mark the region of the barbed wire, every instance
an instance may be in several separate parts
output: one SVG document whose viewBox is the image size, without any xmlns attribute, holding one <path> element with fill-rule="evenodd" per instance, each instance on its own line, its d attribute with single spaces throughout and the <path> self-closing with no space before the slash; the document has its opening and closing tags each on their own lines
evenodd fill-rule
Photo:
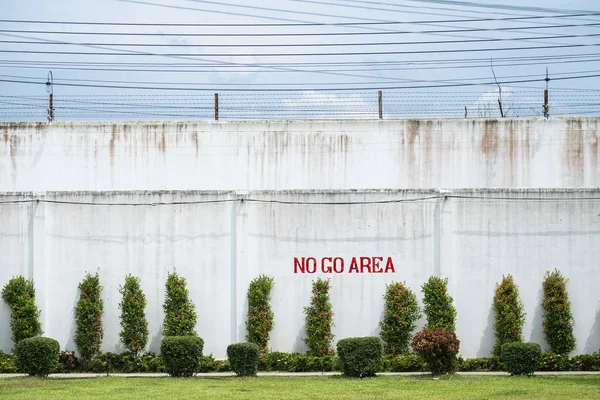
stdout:
<svg viewBox="0 0 600 400">
<path fill-rule="evenodd" d="M 296 91 L 292 92 L 234 92 L 220 93 L 218 99 L 218 120 L 245 120 L 332 119 L 348 118 L 375 119 L 380 117 L 377 91 L 363 91 L 335 92 Z M 149 119 L 182 120 L 215 120 L 215 93 L 183 94 L 98 94 L 62 93 L 54 96 L 55 120 L 145 120 Z M 498 105 L 498 89 L 483 91 L 456 91 L 428 92 L 395 90 L 382 92 L 381 119 L 403 118 L 459 118 L 500 117 Z M 549 106 L 551 116 L 600 115 L 600 92 L 595 89 L 562 88 L 551 90 Z M 41 95 L 4 95 L 0 96 L 0 121 L 46 121 L 48 114 L 48 97 Z M 537 117 L 543 115 L 543 90 L 506 88 L 503 92 L 503 105 L 508 117 Z"/>
</svg>

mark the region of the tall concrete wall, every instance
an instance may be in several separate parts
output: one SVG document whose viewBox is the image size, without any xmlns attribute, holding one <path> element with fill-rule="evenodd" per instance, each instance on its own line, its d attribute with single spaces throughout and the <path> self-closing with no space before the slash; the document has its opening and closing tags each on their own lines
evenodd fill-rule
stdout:
<svg viewBox="0 0 600 400">
<path fill-rule="evenodd" d="M 307 121 L 120 123 L 0 123 L 0 190 L 241 190 L 401 188 L 564 187 L 600 187 L 600 145 L 599 118 L 485 119 Z"/>
<path fill-rule="evenodd" d="M 119 351 L 119 286 L 128 272 L 140 277 L 147 298 L 151 350 L 158 350 L 166 274 L 173 269 L 188 279 L 190 292 L 199 314 L 197 331 L 206 341 L 205 352 L 224 358 L 227 345 L 245 339 L 246 293 L 250 280 L 263 273 L 275 277 L 272 301 L 276 321 L 270 344 L 272 350 L 303 351 L 303 307 L 309 304 L 311 281 L 318 276 L 331 278 L 336 338 L 378 334 L 386 283 L 404 281 L 422 298 L 420 287 L 432 274 L 448 278 L 458 312 L 457 329 L 463 357 L 489 356 L 494 343 L 492 301 L 495 285 L 505 274 L 513 274 L 521 292 L 527 314 L 524 339 L 544 344 L 541 322 L 541 284 L 545 270 L 559 268 L 569 279 L 568 287 L 572 302 L 578 353 L 597 351 L 600 347 L 600 189 L 562 190 L 482 190 L 443 191 L 433 190 L 286 191 L 216 192 L 209 191 L 119 192 L 17 192 L 0 194 L 0 286 L 19 273 L 35 280 L 44 333 L 59 340 L 62 348 L 73 349 L 74 322 L 73 309 L 78 295 L 76 287 L 86 271 L 99 271 L 105 300 L 105 325 L 104 350 Z M 352 257 L 382 257 L 381 268 L 391 256 L 395 271 L 384 273 L 350 273 Z M 8 305 L 0 302 L 0 350 L 11 350 Z M 294 273 L 294 258 L 315 257 L 318 263 L 317 273 Z M 320 261 L 328 256 L 344 259 L 344 273 L 322 273 Z"/>
</svg>

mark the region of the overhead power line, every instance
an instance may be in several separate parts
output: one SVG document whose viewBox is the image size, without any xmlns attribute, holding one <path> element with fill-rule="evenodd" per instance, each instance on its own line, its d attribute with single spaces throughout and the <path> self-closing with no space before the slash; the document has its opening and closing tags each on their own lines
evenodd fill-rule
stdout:
<svg viewBox="0 0 600 400">
<path fill-rule="evenodd" d="M 60 82 L 87 82 L 106 83 L 129 84 L 169 85 L 174 85 L 181 84 L 181 82 L 147 81 L 134 81 L 90 79 L 76 79 L 65 78 L 53 80 L 57 83 Z M 208 85 L 231 86 L 304 86 L 310 85 L 310 82 L 302 82 L 280 83 L 269 82 L 265 83 L 204 83 L 194 82 L 187 84 L 191 86 L 204 86 Z M 318 86 L 327 85 L 362 85 L 385 84 L 405 82 L 433 82 L 424 80 L 398 78 L 393 81 L 337 82 L 311 83 Z M 47 78 L 39 77 L 16 75 L 0 74 L 0 77 L 22 79 L 33 79 L 45 83 Z M 563 73 L 556 73 L 552 75 L 555 77 L 559 77 L 563 75 L 584 74 L 600 73 L 600 70 L 584 70 L 582 71 L 574 71 Z M 462 82 L 486 80 L 488 76 L 482 77 L 455 78 L 450 82 Z M 526 78 L 539 77 L 541 74 L 522 74 L 520 75 L 511 75 L 502 77 L 505 79 Z"/>
<path fill-rule="evenodd" d="M 546 49 L 571 48 L 600 46 L 600 43 L 585 43 L 583 44 L 549 45 L 541 46 L 515 47 L 493 48 L 457 49 L 429 50 L 394 51 L 358 52 L 312 53 L 161 53 L 139 52 L 132 53 L 114 52 L 89 52 L 67 51 L 50 51 L 28 50 L 12 50 L 0 49 L 0 53 L 37 54 L 76 55 L 101 56 L 137 56 L 194 57 L 289 57 L 312 56 L 359 56 L 382 55 L 417 54 L 465 53 L 474 52 L 488 52 L 509 51 L 520 50 L 524 51 Z"/>
<path fill-rule="evenodd" d="M 446 198 L 453 198 L 462 200 L 505 201 L 534 202 L 580 202 L 585 199 L 593 201 L 600 200 L 598 196 L 586 194 L 572 198 L 566 198 L 562 196 L 541 196 L 537 197 L 527 196 L 519 196 L 519 192 L 502 195 L 485 194 L 479 195 L 445 193 L 424 196 L 395 198 L 379 200 L 333 201 L 307 201 L 267 199 L 243 197 L 234 192 L 221 192 L 215 191 L 215 195 L 224 194 L 233 196 L 237 198 L 204 200 L 153 202 L 119 202 L 59 200 L 40 198 L 38 194 L 23 195 L 29 198 L 0 201 L 0 204 L 27 204 L 36 202 L 63 205 L 108 206 L 163 206 L 209 204 L 229 203 L 236 202 L 287 205 L 315 205 L 334 206 L 339 205 L 343 206 L 381 204 L 391 204 L 409 202 L 426 202 Z M 256 191 L 259 196 L 261 191 Z M 116 194 L 128 194 L 126 192 Z"/>
<path fill-rule="evenodd" d="M 121 61 L 117 62 L 99 61 L 58 61 L 36 60 L 0 60 L 2 63 L 25 64 L 40 65 L 50 67 L 63 65 L 86 66 L 106 66 L 111 68 L 115 66 L 157 67 L 164 67 L 168 66 L 179 67 L 247 68 L 259 68 L 275 66 L 286 67 L 319 67 L 330 66 L 334 68 L 348 66 L 406 65 L 413 65 L 417 66 L 430 65 L 462 64 L 469 63 L 477 64 L 489 62 L 489 58 L 468 58 L 463 57 L 456 59 L 429 58 L 421 60 L 407 60 L 403 59 L 375 61 L 321 61 L 273 62 L 237 63 L 230 65 L 217 65 L 213 63 L 203 63 L 149 62 L 133 62 Z M 567 54 L 563 53 L 550 55 L 494 57 L 494 62 L 530 61 L 547 62 L 553 60 L 579 59 L 593 57 L 600 57 L 600 52 L 593 53 Z"/>
<path fill-rule="evenodd" d="M 294 2 L 312 4 L 317 4 L 358 9 L 374 10 L 379 11 L 402 13 L 433 14 L 431 15 L 444 15 L 437 13 L 431 13 L 420 11 L 407 11 L 406 8 L 421 10 L 423 9 L 442 10 L 465 13 L 472 13 L 481 14 L 485 13 L 489 14 L 491 11 L 473 10 L 466 9 L 464 5 L 458 5 L 460 8 L 454 8 L 440 7 L 438 4 L 436 7 L 419 5 L 413 5 L 386 3 L 374 1 L 344 0 L 340 0 L 344 3 L 336 3 L 312 0 L 287 0 Z M 516 10 L 511 9 L 512 13 L 504 13 L 497 11 L 492 12 L 496 14 L 502 14 L 513 15 Z M 561 12 L 555 9 L 554 11 L 540 11 L 543 9 L 536 8 L 535 12 Z M 562 12 L 584 12 L 579 10 L 562 10 Z M 517 11 L 534 12 L 532 9 L 522 9 Z M 469 8 L 477 8 L 477 5 L 470 5 Z M 496 9 L 504 9 L 500 7 L 490 7 Z M 381 5 L 385 6 L 387 8 L 377 7 Z M 396 9 L 390 8 L 388 7 L 396 7 Z M 355 4 L 365 4 L 363 5 L 355 5 Z M 397 9 L 402 7 L 402 10 Z M 354 4 L 348 4 L 349 3 L 356 3 Z"/>
<path fill-rule="evenodd" d="M 84 71 L 125 72 L 161 72 L 181 74 L 192 73 L 235 72 L 240 73 L 271 74 L 275 71 L 269 70 L 264 70 L 262 66 L 248 67 L 254 69 L 242 69 L 224 66 L 219 69 L 217 65 L 212 68 L 202 69 L 161 69 L 150 66 L 143 68 L 117 68 L 108 66 L 103 68 L 68 66 L 52 66 L 51 68 L 55 70 Z M 349 68 L 345 66 L 327 66 L 333 69 L 321 69 L 317 70 L 311 69 L 288 71 L 278 71 L 278 73 L 300 73 L 335 70 L 339 71 L 348 72 L 403 71 L 422 70 L 436 70 L 441 69 L 445 70 L 464 69 L 489 69 L 488 65 L 475 64 L 465 65 L 445 65 L 436 64 L 432 65 L 419 65 L 408 67 L 386 67 L 382 68 L 377 66 L 358 68 Z M 545 65 L 584 63 L 596 63 L 600 61 L 600 58 L 589 58 L 587 59 L 563 60 L 548 60 L 544 61 Z M 31 69 L 39 69 L 46 70 L 50 67 L 34 63 L 33 65 L 25 64 L 4 64 L 0 60 L 0 67 L 10 68 Z M 532 61 L 530 62 L 502 63 L 494 63 L 498 67 L 510 67 L 539 65 L 541 61 Z"/>
<path fill-rule="evenodd" d="M 475 18 L 432 20 L 402 21 L 370 22 L 345 22 L 323 23 L 314 22 L 308 23 L 144 23 L 122 22 L 113 22 L 107 21 L 103 22 L 87 21 L 26 20 L 16 19 L 0 19 L 0 23 L 33 24 L 96 26 L 159 26 L 182 27 L 278 27 L 331 26 L 351 26 L 374 25 L 408 25 L 442 23 L 458 23 L 477 22 L 532 20 L 566 18 L 600 16 L 600 11 L 595 12 L 572 13 L 536 16 L 503 17 L 499 18 Z"/>
<path fill-rule="evenodd" d="M 438 4 L 458 6 L 463 7 L 467 7 L 491 9 L 501 9 L 514 11 L 541 12 L 549 13 L 570 11 L 575 12 L 594 12 L 590 10 L 569 10 L 554 8 L 531 6 L 521 6 L 501 4 L 477 3 L 467 1 L 449 0 L 406 0 L 410 2 L 423 3 Z"/>
<path fill-rule="evenodd" d="M 285 47 L 332 47 L 357 46 L 361 47 L 368 46 L 392 46 L 409 45 L 450 44 L 481 43 L 487 42 L 523 41 L 531 38 L 527 37 L 518 37 L 514 38 L 498 38 L 476 39 L 469 39 L 438 41 L 418 41 L 396 42 L 372 42 L 350 43 L 304 43 L 266 44 L 262 43 L 258 44 L 254 43 L 224 44 L 176 44 L 154 43 L 106 43 L 84 42 L 50 41 L 42 41 L 0 40 L 0 43 L 13 44 L 42 45 L 62 45 L 85 46 L 138 47 L 172 47 L 176 48 L 180 47 L 191 48 L 203 47 L 210 48 L 237 48 L 241 47 L 262 48 Z M 534 39 L 555 39 L 578 38 L 586 38 L 599 37 L 600 33 L 593 34 L 580 34 L 556 35 L 537 37 Z"/>
<path fill-rule="evenodd" d="M 193 91 L 225 91 L 235 92 L 239 91 L 250 92 L 270 92 L 293 91 L 330 91 L 369 90 L 386 90 L 409 89 L 437 88 L 450 87 L 459 87 L 496 85 L 496 82 L 490 81 L 491 82 L 467 83 L 450 83 L 427 85 L 395 86 L 389 86 L 385 87 L 381 86 L 367 88 L 365 87 L 355 88 L 308 88 L 296 89 L 292 88 L 270 89 L 238 88 L 221 88 L 217 87 L 209 88 L 173 87 L 130 86 L 120 85 L 104 85 L 54 82 L 54 85 L 61 86 L 99 88 L 122 89 L 151 90 Z M 583 79 L 600 77 L 600 74 L 584 75 L 552 78 L 553 81 Z M 508 80 L 497 83 L 501 84 L 511 84 L 520 83 L 543 82 L 543 78 L 519 80 Z M 21 80 L 5 79 L 0 79 L 0 82 L 24 84 L 45 85 L 45 82 L 38 82 Z"/>
<path fill-rule="evenodd" d="M 504 27 L 490 28 L 472 28 L 450 29 L 399 31 L 379 31 L 357 32 L 348 32 L 284 33 L 279 32 L 267 33 L 254 33 L 250 32 L 238 33 L 157 33 L 135 32 L 79 31 L 33 30 L 11 29 L 0 29 L 0 32 L 8 33 L 12 33 L 72 35 L 107 36 L 162 37 L 312 37 L 335 36 L 369 36 L 392 35 L 419 34 L 465 33 L 472 32 L 489 32 L 520 31 L 538 29 L 559 29 L 575 27 L 582 28 L 600 26 L 600 23 L 586 23 L 582 24 L 560 24 L 537 26 Z"/>
</svg>

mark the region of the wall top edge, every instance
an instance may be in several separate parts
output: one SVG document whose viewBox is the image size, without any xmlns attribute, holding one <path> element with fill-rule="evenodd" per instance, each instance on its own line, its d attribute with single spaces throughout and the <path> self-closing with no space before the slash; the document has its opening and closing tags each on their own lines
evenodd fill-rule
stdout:
<svg viewBox="0 0 600 400">
<path fill-rule="evenodd" d="M 196 196 L 200 195 L 211 196 L 226 196 L 238 198 L 249 198 L 262 195 L 274 196 L 279 195 L 410 195 L 450 196 L 471 195 L 492 195 L 569 194 L 600 194 L 600 187 L 585 187 L 583 188 L 492 188 L 428 189 L 297 189 L 275 190 L 83 190 L 61 191 L 0 191 L 0 196 L 9 196 L 28 197 L 33 199 L 46 197 L 69 196 L 181 196 Z"/>
<path fill-rule="evenodd" d="M 74 126 L 149 126 L 154 126 L 158 125 L 165 126 L 199 125 L 229 125 L 233 124 L 244 125 L 269 124 L 271 125 L 286 124 L 342 123 L 380 123 L 380 124 L 417 121 L 443 121 L 466 122 L 493 122 L 522 121 L 600 121 L 600 117 L 594 116 L 569 116 L 565 117 L 552 117 L 547 119 L 543 117 L 517 117 L 495 118 L 394 118 L 379 120 L 381 119 L 320 119 L 276 120 L 222 120 L 218 121 L 210 120 L 184 120 L 162 121 L 144 121 L 140 120 L 124 121 L 90 121 L 46 122 L 0 122 L 0 129 L 29 129 L 33 128 L 38 129 L 43 129 Z"/>
</svg>

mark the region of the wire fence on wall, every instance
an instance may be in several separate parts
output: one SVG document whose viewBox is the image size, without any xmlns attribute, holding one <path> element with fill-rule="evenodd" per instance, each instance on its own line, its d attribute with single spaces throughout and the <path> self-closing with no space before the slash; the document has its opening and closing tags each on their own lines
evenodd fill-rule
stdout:
<svg viewBox="0 0 600 400">
<path fill-rule="evenodd" d="M 380 97 L 378 91 L 326 92 L 313 91 L 283 92 L 237 92 L 186 94 L 112 94 L 108 95 L 76 94 L 54 94 L 53 103 L 55 121 L 95 120 L 282 120 L 309 119 L 469 118 L 501 118 L 499 100 L 505 117 L 538 117 L 544 115 L 544 90 L 533 89 L 509 90 L 503 89 L 501 97 L 497 91 L 479 92 L 465 92 L 383 91 Z M 581 116 L 600 115 L 600 90 L 563 89 L 551 91 L 549 98 L 549 116 Z M 27 96 L 0 95 L 0 121 L 44 121 L 48 120 L 49 98 L 43 95 Z"/>
</svg>

